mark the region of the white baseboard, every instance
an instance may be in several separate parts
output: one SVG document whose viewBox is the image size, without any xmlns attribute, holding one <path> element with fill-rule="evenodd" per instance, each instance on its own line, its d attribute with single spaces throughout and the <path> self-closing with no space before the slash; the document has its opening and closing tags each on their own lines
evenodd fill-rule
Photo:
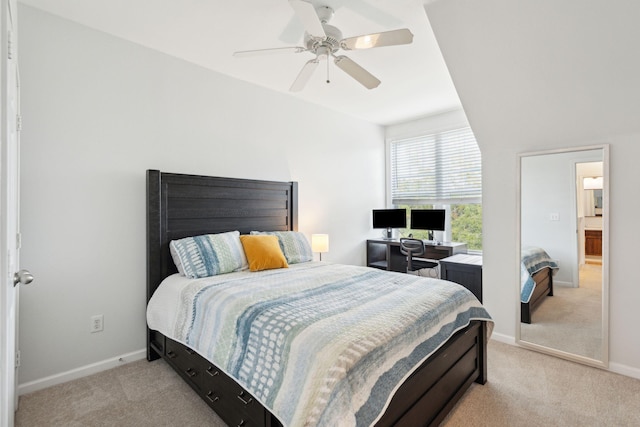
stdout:
<svg viewBox="0 0 640 427">
<path fill-rule="evenodd" d="M 626 376 L 638 379 L 640 379 L 640 369 L 631 367 L 624 365 L 616 363 L 611 363 L 610 361 L 609 366 L 609 371 Z"/>
<path fill-rule="evenodd" d="M 18 384 L 18 395 L 22 395 L 26 394 L 90 375 L 110 369 L 114 368 L 121 365 L 146 358 L 146 349 L 143 349 L 105 360 L 81 367 L 72 370 L 22 384 Z"/>
<path fill-rule="evenodd" d="M 569 288 L 574 288 L 578 286 L 573 283 L 573 282 L 562 281 L 558 281 L 554 279 L 553 281 L 553 285 L 556 286 L 566 287 Z"/>
<path fill-rule="evenodd" d="M 499 333 L 493 332 L 491 336 L 490 340 L 495 340 L 495 341 L 503 343 L 512 345 L 516 345 L 515 342 L 515 338 L 512 336 L 507 335 Z"/>
</svg>

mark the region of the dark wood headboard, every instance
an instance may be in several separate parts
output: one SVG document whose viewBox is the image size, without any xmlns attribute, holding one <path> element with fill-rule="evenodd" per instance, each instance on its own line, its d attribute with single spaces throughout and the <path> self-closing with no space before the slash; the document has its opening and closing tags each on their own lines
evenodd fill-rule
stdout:
<svg viewBox="0 0 640 427">
<path fill-rule="evenodd" d="M 298 225 L 297 192 L 297 182 L 280 182 L 166 173 L 156 170 L 147 170 L 147 302 L 163 279 L 177 271 L 169 251 L 169 244 L 171 240 L 192 236 L 238 230 L 242 235 L 254 230 L 284 231 L 297 230 Z"/>
</svg>

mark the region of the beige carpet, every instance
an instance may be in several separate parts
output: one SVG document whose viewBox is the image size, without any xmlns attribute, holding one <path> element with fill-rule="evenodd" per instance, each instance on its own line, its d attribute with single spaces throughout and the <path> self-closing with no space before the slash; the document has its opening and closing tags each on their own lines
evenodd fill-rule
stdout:
<svg viewBox="0 0 640 427">
<path fill-rule="evenodd" d="M 484 386 L 474 384 L 443 423 L 446 427 L 491 426 L 640 426 L 640 381 L 494 341 L 489 344 L 488 370 L 490 379 Z M 199 397 L 162 361 L 139 361 L 127 365 L 20 397 L 20 407 L 16 415 L 16 427 L 81 426 L 225 426 Z"/>
<path fill-rule="evenodd" d="M 521 339 L 530 342 L 599 360 L 602 354 L 602 266 L 595 264 L 587 264 L 580 267 L 580 287 L 576 288 L 559 286 L 554 286 L 554 296 L 545 298 L 541 304 L 533 311 L 531 324 L 521 323 Z"/>
<path fill-rule="evenodd" d="M 627 377 L 506 344 L 491 342 L 488 361 L 489 381 L 483 386 L 474 384 L 442 425 L 447 427 L 542 426 L 573 426 L 577 427 L 594 426 L 640 426 L 640 380 Z"/>
<path fill-rule="evenodd" d="M 115 426 L 201 426 L 221 427 L 226 426 L 215 414 L 173 370 L 162 360 L 151 362 L 143 360 L 29 394 L 21 396 L 19 400 L 19 408 L 16 414 L 16 427 L 41 427 L 58 426 L 62 427 Z"/>
</svg>

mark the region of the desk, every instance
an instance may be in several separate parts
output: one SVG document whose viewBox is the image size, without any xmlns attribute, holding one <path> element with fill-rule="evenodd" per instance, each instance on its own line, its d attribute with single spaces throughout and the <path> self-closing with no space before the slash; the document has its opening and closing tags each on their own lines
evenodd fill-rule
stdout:
<svg viewBox="0 0 640 427">
<path fill-rule="evenodd" d="M 457 254 L 447 258 L 440 260 L 441 270 L 441 279 L 452 281 L 462 285 L 468 289 L 482 302 L 482 256 L 476 255 Z"/>
<path fill-rule="evenodd" d="M 406 257 L 400 253 L 400 244 L 399 239 L 388 240 L 378 239 L 371 239 L 366 241 L 366 256 L 367 266 L 389 271 L 406 272 Z M 426 246 L 424 255 L 417 259 L 439 260 L 457 254 L 463 254 L 467 253 L 467 247 L 465 243 L 449 242 L 444 242 L 439 245 L 431 242 L 425 241 Z"/>
</svg>

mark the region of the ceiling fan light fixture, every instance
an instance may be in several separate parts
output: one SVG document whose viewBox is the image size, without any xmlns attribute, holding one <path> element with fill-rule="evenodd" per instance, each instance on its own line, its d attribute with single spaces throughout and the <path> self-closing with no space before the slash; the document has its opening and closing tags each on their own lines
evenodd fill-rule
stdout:
<svg viewBox="0 0 640 427">
<path fill-rule="evenodd" d="M 330 48 L 323 46 L 321 46 L 316 49 L 316 58 L 319 60 L 326 60 L 328 57 L 332 52 Z"/>
</svg>

